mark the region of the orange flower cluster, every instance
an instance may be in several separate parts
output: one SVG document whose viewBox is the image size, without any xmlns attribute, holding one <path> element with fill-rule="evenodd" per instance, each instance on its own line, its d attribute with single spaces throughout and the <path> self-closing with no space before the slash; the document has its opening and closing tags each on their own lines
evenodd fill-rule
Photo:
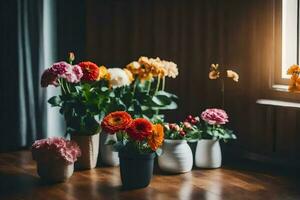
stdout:
<svg viewBox="0 0 300 200">
<path fill-rule="evenodd" d="M 289 88 L 288 86 L 289 91 L 299 91 L 300 89 L 300 76 L 299 78 L 300 72 L 300 66 L 298 65 L 293 65 L 287 70 L 287 74 L 290 75 L 291 75 L 289 83 Z"/>
<path fill-rule="evenodd" d="M 128 113 L 124 111 L 117 111 L 111 113 L 104 117 L 103 122 L 102 120 L 101 126 L 105 132 L 110 133 L 108 134 L 113 134 L 120 131 L 125 131 L 132 140 L 139 142 L 146 142 L 151 149 L 155 151 L 162 145 L 164 138 L 164 129 L 162 125 L 158 124 L 153 124 L 146 119 L 142 118 L 132 119 Z"/>
<path fill-rule="evenodd" d="M 178 75 L 178 69 L 176 64 L 175 63 L 166 61 L 159 58 L 150 58 L 143 56 L 136 61 L 132 62 L 125 67 L 133 74 L 139 77 L 139 79 L 143 81 L 145 80 L 149 80 L 154 77 L 158 77 L 161 78 L 166 76 L 174 78 Z"/>
</svg>

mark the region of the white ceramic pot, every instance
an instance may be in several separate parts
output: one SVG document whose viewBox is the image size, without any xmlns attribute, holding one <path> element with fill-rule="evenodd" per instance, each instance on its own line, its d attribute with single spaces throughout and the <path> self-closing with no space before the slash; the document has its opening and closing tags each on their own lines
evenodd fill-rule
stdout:
<svg viewBox="0 0 300 200">
<path fill-rule="evenodd" d="M 220 145 L 219 140 L 213 139 L 215 140 L 211 140 L 203 139 L 198 141 L 195 156 L 195 163 L 196 167 L 203 168 L 219 168 L 221 165 L 222 161 L 222 157 Z"/>
<path fill-rule="evenodd" d="M 81 155 L 82 156 L 78 157 L 78 168 L 81 169 L 91 169 L 96 167 L 99 149 L 99 133 L 92 135 L 82 135 L 72 134 L 71 136 L 71 140 L 75 141 L 79 146 L 81 150 Z"/>
<path fill-rule="evenodd" d="M 119 159 L 118 152 L 113 151 L 113 146 L 111 145 L 106 145 L 106 142 L 111 140 L 116 141 L 117 141 L 116 135 L 114 134 L 108 134 L 104 132 L 101 132 L 100 137 L 100 158 L 102 162 L 106 165 L 111 166 L 119 166 Z"/>
<path fill-rule="evenodd" d="M 68 164 L 64 162 L 46 162 L 48 163 L 42 162 L 37 162 L 37 172 L 40 177 L 45 180 L 51 182 L 62 182 L 71 177 L 74 171 L 74 163 L 70 164 Z"/>
<path fill-rule="evenodd" d="M 158 164 L 161 169 L 166 172 L 171 173 L 183 173 L 191 171 L 193 164 L 193 157 L 192 152 L 186 140 L 173 140 L 165 139 L 162 148 L 163 152 L 161 156 L 158 157 Z"/>
</svg>

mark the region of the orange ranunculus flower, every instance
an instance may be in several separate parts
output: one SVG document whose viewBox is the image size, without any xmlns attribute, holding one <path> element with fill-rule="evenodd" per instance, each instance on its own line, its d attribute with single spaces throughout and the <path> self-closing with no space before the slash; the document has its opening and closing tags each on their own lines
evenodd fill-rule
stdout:
<svg viewBox="0 0 300 200">
<path fill-rule="evenodd" d="M 293 65 L 287 70 L 287 74 L 290 75 L 294 74 L 295 73 L 300 73 L 300 69 L 299 65 L 293 64 L 295 65 Z"/>
<path fill-rule="evenodd" d="M 116 133 L 116 132 L 125 130 L 131 125 L 132 121 L 131 115 L 124 111 L 115 111 L 117 112 L 113 112 L 104 117 L 104 118 L 102 121 L 101 126 L 106 133 L 112 134 Z"/>
<path fill-rule="evenodd" d="M 82 62 L 78 64 L 81 68 L 83 73 L 83 75 L 81 79 L 81 80 L 86 81 L 94 81 L 98 80 L 99 74 L 99 68 L 95 63 L 88 61 L 84 62 Z"/>
<path fill-rule="evenodd" d="M 110 75 L 106 67 L 104 66 L 100 66 L 99 69 L 99 74 L 97 80 L 105 79 L 108 80 L 110 79 Z"/>
<path fill-rule="evenodd" d="M 149 137 L 148 135 L 147 142 L 148 144 L 153 151 L 155 151 L 162 145 L 164 138 L 164 129 L 162 125 L 160 124 L 156 124 L 154 125 L 153 125 L 152 129 L 152 133 Z"/>
<path fill-rule="evenodd" d="M 298 82 L 299 78 L 300 77 L 296 74 L 292 74 L 291 78 L 290 79 L 288 89 L 289 91 L 293 91 L 297 89 L 297 84 L 296 83 Z M 300 81 L 299 82 L 300 84 Z"/>
<path fill-rule="evenodd" d="M 138 119 L 134 119 L 131 124 L 126 130 L 128 134 L 132 139 L 136 140 L 141 141 L 146 138 L 152 134 L 152 123 L 146 119 L 142 118 L 136 118 Z"/>
</svg>

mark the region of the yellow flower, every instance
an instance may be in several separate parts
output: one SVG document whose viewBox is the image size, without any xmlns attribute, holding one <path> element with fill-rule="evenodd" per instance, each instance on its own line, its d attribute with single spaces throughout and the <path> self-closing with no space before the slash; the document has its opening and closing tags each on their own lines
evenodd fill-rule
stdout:
<svg viewBox="0 0 300 200">
<path fill-rule="evenodd" d="M 219 64 L 211 64 L 212 71 L 213 70 L 218 70 Z"/>
<path fill-rule="evenodd" d="M 139 62 L 135 61 L 134 61 L 130 63 L 125 67 L 133 74 L 139 74 L 139 71 L 141 66 Z"/>
<path fill-rule="evenodd" d="M 126 69 L 123 69 L 128 77 L 130 82 L 132 82 L 134 79 L 133 75 L 131 71 L 125 68 Z"/>
<path fill-rule="evenodd" d="M 292 65 L 287 71 L 287 74 L 290 75 L 291 75 L 295 73 L 300 73 L 300 69 L 299 65 L 294 65 L 296 64 Z"/>
<path fill-rule="evenodd" d="M 99 69 L 99 74 L 97 80 L 105 79 L 109 80 L 110 78 L 110 74 L 108 72 L 107 68 L 104 66 L 100 66 Z"/>
<path fill-rule="evenodd" d="M 214 70 L 210 72 L 209 75 L 209 79 L 214 80 L 218 78 L 219 78 L 220 74 L 221 73 L 215 70 Z"/>
<path fill-rule="evenodd" d="M 227 70 L 227 76 L 228 78 L 232 78 L 235 82 L 238 82 L 239 78 L 239 75 L 235 72 L 231 70 Z"/>
</svg>

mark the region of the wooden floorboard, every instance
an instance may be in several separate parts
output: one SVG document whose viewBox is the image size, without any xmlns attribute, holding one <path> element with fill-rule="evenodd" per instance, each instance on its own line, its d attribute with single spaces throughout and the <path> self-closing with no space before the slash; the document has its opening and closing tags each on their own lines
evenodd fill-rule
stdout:
<svg viewBox="0 0 300 200">
<path fill-rule="evenodd" d="M 121 183 L 118 167 L 99 167 L 93 170 L 79 171 L 74 172 L 73 176 L 66 182 L 57 184 L 48 184 L 41 181 L 37 175 L 35 163 L 33 162 L 29 151 L 21 151 L 19 152 L 0 154 L 0 200 L 20 199 L 25 200 L 74 200 L 78 199 L 82 200 L 97 199 L 126 199 L 157 200 L 180 199 L 184 200 L 197 199 L 218 200 L 222 199 L 237 200 L 258 199 L 270 200 L 277 199 L 281 200 L 292 199 L 300 199 L 300 185 L 296 175 L 292 176 L 284 174 L 277 173 L 271 170 L 257 167 L 257 165 L 239 164 L 225 164 L 223 168 L 213 170 L 205 169 L 195 169 L 190 173 L 175 175 L 162 174 L 159 170 L 156 170 L 150 185 L 146 188 L 137 190 L 125 191 L 121 190 Z"/>
</svg>

